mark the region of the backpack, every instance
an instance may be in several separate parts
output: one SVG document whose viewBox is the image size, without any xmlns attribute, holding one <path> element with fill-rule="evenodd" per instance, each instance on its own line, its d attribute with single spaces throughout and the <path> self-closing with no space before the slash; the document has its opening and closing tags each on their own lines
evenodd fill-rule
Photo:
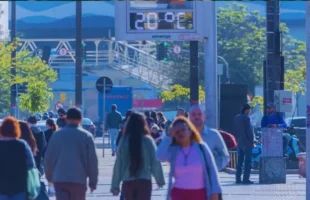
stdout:
<svg viewBox="0 0 310 200">
<path fill-rule="evenodd" d="M 231 134 L 223 130 L 218 129 L 220 130 L 218 130 L 219 132 L 222 136 L 224 140 L 228 150 L 232 150 L 236 148 L 237 147 L 237 143 L 235 137 Z"/>
</svg>

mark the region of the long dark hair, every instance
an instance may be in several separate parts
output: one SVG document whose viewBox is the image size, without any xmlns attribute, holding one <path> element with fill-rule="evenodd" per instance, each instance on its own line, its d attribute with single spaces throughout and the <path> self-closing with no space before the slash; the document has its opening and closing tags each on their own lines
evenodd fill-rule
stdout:
<svg viewBox="0 0 310 200">
<path fill-rule="evenodd" d="M 20 128 L 21 132 L 21 136 L 20 138 L 26 141 L 30 147 L 32 151 L 33 154 L 36 155 L 38 148 L 37 150 L 37 146 L 35 138 L 27 123 L 23 121 L 19 121 Z"/>
<path fill-rule="evenodd" d="M 50 126 L 52 129 L 54 133 L 57 129 L 57 127 L 54 120 L 52 119 L 47 119 L 46 122 L 46 124 Z"/>
<path fill-rule="evenodd" d="M 145 120 L 143 115 L 138 113 L 132 113 L 132 115 L 131 115 L 124 131 L 124 136 L 128 135 L 129 139 L 129 145 L 130 165 L 130 176 L 135 177 L 140 169 L 142 165 L 143 161 L 142 152 L 142 140 L 144 135 L 150 135 L 149 129 L 146 120 Z"/>
</svg>

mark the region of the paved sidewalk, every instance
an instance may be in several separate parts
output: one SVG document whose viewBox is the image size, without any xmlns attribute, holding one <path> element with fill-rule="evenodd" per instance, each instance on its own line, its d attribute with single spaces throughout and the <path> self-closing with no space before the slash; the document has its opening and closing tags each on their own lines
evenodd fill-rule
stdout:
<svg viewBox="0 0 310 200">
<path fill-rule="evenodd" d="M 259 200 L 305 200 L 305 192 L 306 188 L 305 183 L 305 179 L 298 178 L 298 175 L 287 175 L 287 184 L 262 185 L 258 184 L 250 185 L 234 185 L 234 175 L 224 173 L 220 173 L 220 179 L 223 186 L 223 196 L 224 200 L 240 200 L 244 199 Z M 111 156 L 111 152 L 109 149 L 105 149 L 105 158 L 102 157 L 102 145 L 98 144 L 103 141 L 98 139 L 96 141 L 98 147 L 97 152 L 99 160 L 99 164 L 100 174 L 98 187 L 96 191 L 92 194 L 87 193 L 87 199 L 92 200 L 97 200 L 101 199 L 110 200 L 118 200 L 120 197 L 113 197 L 109 191 L 110 189 L 111 178 L 115 159 L 116 158 Z M 159 190 L 154 182 L 153 187 L 152 200 L 165 200 L 167 190 L 167 186 Z M 164 168 L 165 176 L 166 180 L 168 177 L 169 166 L 167 164 L 163 164 Z M 257 183 L 258 183 L 258 175 L 252 175 L 251 179 Z"/>
</svg>

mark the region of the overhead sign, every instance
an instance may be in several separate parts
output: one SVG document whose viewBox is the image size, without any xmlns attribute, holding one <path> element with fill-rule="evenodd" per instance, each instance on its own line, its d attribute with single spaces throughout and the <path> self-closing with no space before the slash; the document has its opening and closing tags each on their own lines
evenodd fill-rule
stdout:
<svg viewBox="0 0 310 200">
<path fill-rule="evenodd" d="M 178 41 L 188 41 L 193 40 L 197 41 L 208 36 L 208 27 L 211 24 L 205 21 L 210 18 L 212 6 L 209 5 L 215 2 L 195 1 L 182 1 L 182 3 L 175 1 L 115 1 L 115 21 L 117 29 L 115 29 L 115 34 L 116 40 L 146 40 L 165 41 L 169 40 Z"/>
<path fill-rule="evenodd" d="M 176 45 L 174 45 L 173 48 L 173 53 L 176 54 L 180 54 L 182 52 L 182 48 L 180 46 Z"/>
<path fill-rule="evenodd" d="M 103 93 L 103 92 L 107 93 L 111 91 L 113 87 L 113 83 L 111 79 L 107 77 L 100 77 L 96 82 L 96 88 L 99 93 Z"/>
<path fill-rule="evenodd" d="M 60 108 L 64 108 L 64 106 L 61 102 L 57 102 L 55 105 L 55 109 L 57 112 Z"/>
<path fill-rule="evenodd" d="M 60 50 L 59 48 L 58 55 L 62 56 L 66 56 L 68 54 L 68 50 L 65 48 L 61 48 Z"/>
</svg>

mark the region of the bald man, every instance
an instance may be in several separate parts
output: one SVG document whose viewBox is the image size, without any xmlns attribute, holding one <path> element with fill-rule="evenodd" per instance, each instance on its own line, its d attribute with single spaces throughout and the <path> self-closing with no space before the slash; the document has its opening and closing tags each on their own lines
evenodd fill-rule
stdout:
<svg viewBox="0 0 310 200">
<path fill-rule="evenodd" d="M 189 113 L 189 118 L 190 120 L 195 126 L 200 133 L 204 142 L 208 145 L 212 152 L 214 156 L 218 170 L 219 171 L 221 171 L 226 167 L 230 160 L 230 157 L 225 143 L 222 137 L 218 131 L 214 129 L 211 129 L 206 126 L 205 125 L 205 118 L 204 114 L 202 110 L 199 106 L 192 106 Z"/>
</svg>

